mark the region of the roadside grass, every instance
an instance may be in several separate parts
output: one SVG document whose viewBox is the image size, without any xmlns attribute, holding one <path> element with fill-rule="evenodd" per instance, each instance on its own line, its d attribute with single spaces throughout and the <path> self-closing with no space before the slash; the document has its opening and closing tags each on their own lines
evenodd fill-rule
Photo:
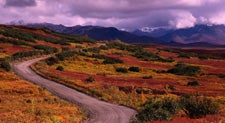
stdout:
<svg viewBox="0 0 225 123">
<path fill-rule="evenodd" d="M 40 75 L 52 80 L 56 81 L 67 86 L 95 97 L 105 101 L 111 102 L 111 103 L 123 105 L 131 107 L 136 108 L 142 103 L 142 98 L 140 94 L 138 94 L 134 91 L 130 93 L 126 93 L 115 86 L 108 86 L 101 82 L 96 82 L 88 83 L 81 81 L 78 78 L 77 80 L 66 77 L 60 76 L 53 74 L 47 70 L 46 71 L 45 66 L 41 66 L 45 63 L 36 63 L 38 64 L 34 64 L 32 67 L 33 70 Z"/>
<path fill-rule="evenodd" d="M 55 96 L 54 96 L 48 92 L 44 89 L 33 84 L 20 79 L 13 74 L 9 72 L 0 71 L 0 78 L 1 76 L 0 85 L 0 121 L 3 122 L 77 122 L 77 123 L 82 121 L 86 119 L 87 116 L 82 109 L 78 107 Z"/>
<path fill-rule="evenodd" d="M 46 66 L 44 67 L 51 68 L 55 68 L 58 66 L 62 66 L 64 69 L 65 70 L 69 71 L 74 72 L 84 73 L 94 75 L 104 75 L 102 74 L 109 76 L 128 77 L 135 77 L 140 78 L 144 75 L 151 74 L 149 75 L 157 76 L 157 78 L 162 78 L 161 75 L 158 74 L 149 69 L 142 67 L 140 67 L 140 72 L 129 72 L 125 74 L 123 74 L 116 72 L 116 68 L 128 68 L 131 66 L 124 64 L 102 64 L 102 61 L 104 61 L 100 59 L 90 58 L 82 56 L 75 56 L 67 60 L 61 61 L 51 66 Z M 174 78 L 172 74 L 171 76 L 173 77 L 167 76 L 170 78 Z"/>
</svg>

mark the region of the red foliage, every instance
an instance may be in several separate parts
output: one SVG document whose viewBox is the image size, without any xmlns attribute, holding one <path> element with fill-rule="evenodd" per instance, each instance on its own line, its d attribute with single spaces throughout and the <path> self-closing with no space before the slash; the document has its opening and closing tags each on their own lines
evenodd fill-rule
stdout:
<svg viewBox="0 0 225 123">
<path fill-rule="evenodd" d="M 2 50 L 8 53 L 13 54 L 17 52 L 21 52 L 24 51 L 22 52 L 32 51 L 33 49 L 32 48 L 17 46 L 15 45 L 9 46 L 6 45 L 2 47 L 3 49 Z M 1 45 L 1 44 L 0 43 L 0 45 Z"/>
<path fill-rule="evenodd" d="M 49 42 L 41 41 L 36 41 L 36 44 L 40 44 L 43 45 L 57 48 L 61 48 L 62 46 L 59 44 L 54 44 Z"/>
<path fill-rule="evenodd" d="M 149 123 L 219 123 L 225 120 L 225 111 L 221 112 L 220 114 L 214 115 L 208 115 L 205 117 L 197 119 L 192 119 L 188 117 L 175 117 L 173 120 L 169 121 L 158 121 L 146 122 Z"/>
<path fill-rule="evenodd" d="M 223 74 L 225 73 L 225 61 L 223 60 L 202 60 L 195 58 L 188 59 L 182 58 L 176 58 L 174 59 L 180 62 L 199 65 L 203 65 L 205 66 L 200 68 L 204 71 L 204 73 L 208 74 L 212 74 L 216 75 Z"/>
<path fill-rule="evenodd" d="M 68 77 L 72 79 L 76 79 L 80 78 L 78 79 L 84 81 L 89 77 L 92 76 L 95 80 L 100 82 L 104 82 L 105 85 L 123 86 L 143 87 L 150 87 L 159 90 L 163 90 L 164 86 L 168 84 L 174 84 L 176 83 L 175 80 L 171 79 L 146 79 L 148 80 L 140 78 L 124 77 L 112 76 L 96 75 L 91 75 L 83 73 L 74 72 L 63 70 L 65 71 L 59 71 L 52 69 L 48 71 L 52 71 L 51 72 L 65 77 Z"/>
<path fill-rule="evenodd" d="M 165 70 L 172 68 L 173 67 L 167 64 L 160 63 L 160 64 L 155 62 L 145 61 L 139 59 L 131 56 L 126 55 L 126 56 L 117 55 L 113 54 L 112 56 L 112 54 L 107 56 L 111 57 L 116 58 L 123 60 L 124 63 L 128 65 L 135 66 L 139 66 L 144 67 L 150 69 Z"/>
</svg>

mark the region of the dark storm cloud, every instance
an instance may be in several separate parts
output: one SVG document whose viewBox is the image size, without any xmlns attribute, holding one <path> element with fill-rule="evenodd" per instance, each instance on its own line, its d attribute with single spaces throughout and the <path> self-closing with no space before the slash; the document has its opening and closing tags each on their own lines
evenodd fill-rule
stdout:
<svg viewBox="0 0 225 123">
<path fill-rule="evenodd" d="M 5 6 L 14 7 L 22 7 L 35 6 L 36 5 L 36 1 L 34 0 L 6 0 L 5 5 Z"/>
<path fill-rule="evenodd" d="M 189 27 L 199 23 L 208 23 L 225 24 L 225 6 L 224 8 L 225 0 L 35 0 L 0 0 L 0 6 L 1 16 L 5 17 L 0 19 L 0 23 L 8 22 L 14 20 L 25 20 L 28 22 L 47 22 L 59 24 L 72 25 L 90 25 L 111 26 L 115 26 L 119 28 L 133 29 L 142 27 L 147 26 L 167 26 L 175 28 L 180 28 Z M 5 6 L 11 6 L 6 8 Z"/>
<path fill-rule="evenodd" d="M 84 17 L 89 17 L 106 18 L 111 17 L 126 18 L 131 17 L 146 16 L 146 14 L 152 13 L 163 10 L 167 15 L 168 10 L 175 9 L 179 10 L 177 9 L 183 10 L 200 8 L 206 5 L 209 5 L 214 7 L 215 8 L 216 7 L 212 5 L 215 3 L 220 0 L 93 0 L 78 0 L 74 1 L 70 0 L 58 0 L 59 3 L 65 6 L 67 6 L 67 12 L 71 14 L 72 15 L 76 15 L 78 14 Z"/>
</svg>

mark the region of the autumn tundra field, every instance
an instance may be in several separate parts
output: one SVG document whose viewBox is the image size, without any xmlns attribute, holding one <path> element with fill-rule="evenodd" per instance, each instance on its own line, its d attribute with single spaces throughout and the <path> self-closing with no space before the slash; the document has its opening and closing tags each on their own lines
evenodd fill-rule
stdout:
<svg viewBox="0 0 225 123">
<path fill-rule="evenodd" d="M 84 110 L 79 107 L 75 105 L 65 101 L 53 95 L 47 91 L 43 88 L 33 84 L 18 77 L 13 73 L 10 67 L 10 63 L 17 62 L 22 60 L 31 59 L 38 56 L 56 52 L 61 49 L 61 45 L 57 43 L 51 43 L 50 39 L 53 41 L 54 37 L 50 38 L 45 37 L 52 37 L 48 35 L 42 30 L 35 30 L 26 28 L 6 26 L 1 25 L 0 28 L 0 77 L 0 123 L 6 123 L 25 122 L 29 123 L 34 122 L 45 122 L 49 123 L 54 122 L 81 122 L 87 118 L 87 114 Z M 46 39 L 40 39 L 34 38 L 36 35 Z"/>
<path fill-rule="evenodd" d="M 138 113 L 132 122 L 195 122 L 199 123 L 216 122 L 225 122 L 225 49 L 221 48 L 185 48 L 154 45 L 136 45 L 124 43 L 118 40 L 110 41 L 101 41 L 97 42 L 85 36 L 71 36 L 54 32 L 46 29 L 36 29 L 21 27 L 0 25 L 0 55 L 1 61 L 0 68 L 0 122 L 30 122 L 34 121 L 41 122 L 81 122 L 89 116 L 81 108 L 52 95 L 44 89 L 19 78 L 11 71 L 9 63 L 12 63 L 45 55 L 50 55 L 47 59 L 43 60 L 32 65 L 31 67 L 35 72 L 43 77 L 65 85 L 69 87 L 104 101 L 129 107 L 138 111 Z"/>
</svg>

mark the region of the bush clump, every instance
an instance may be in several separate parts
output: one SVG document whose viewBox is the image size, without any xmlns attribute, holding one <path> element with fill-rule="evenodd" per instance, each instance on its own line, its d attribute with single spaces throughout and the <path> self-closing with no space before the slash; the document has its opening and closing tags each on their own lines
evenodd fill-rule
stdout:
<svg viewBox="0 0 225 123">
<path fill-rule="evenodd" d="M 134 56 L 133 54 L 134 57 L 142 59 L 146 61 L 157 61 L 161 58 L 159 56 L 153 53 L 142 50 L 141 51 L 135 52 Z"/>
<path fill-rule="evenodd" d="M 199 81 L 190 81 L 192 82 L 188 82 L 187 85 L 188 86 L 197 86 L 201 85 L 197 82 Z"/>
<path fill-rule="evenodd" d="M 221 74 L 220 76 L 219 74 L 219 78 L 225 78 L 225 74 Z"/>
<path fill-rule="evenodd" d="M 65 61 L 64 60 L 72 57 L 77 54 L 79 53 L 75 51 L 66 51 L 56 54 L 57 59 L 61 61 Z"/>
<path fill-rule="evenodd" d="M 171 90 L 176 90 L 175 86 L 170 84 L 169 86 L 168 84 L 168 88 Z"/>
<path fill-rule="evenodd" d="M 162 120 L 171 120 L 173 115 L 175 115 L 179 109 L 179 104 L 177 100 L 168 97 L 166 98 L 159 98 L 155 97 L 157 98 L 152 98 L 147 100 L 147 101 L 142 107 L 142 108 L 136 117 L 142 121 L 147 122 L 145 121 Z"/>
<path fill-rule="evenodd" d="M 26 41 L 31 42 L 35 42 L 35 40 L 31 33 L 30 33 L 23 31 L 15 29 L 9 27 L 5 27 L 7 28 L 4 28 L 4 32 L 2 34 L 7 37 L 11 37 Z"/>
<path fill-rule="evenodd" d="M 131 67 L 127 70 L 134 72 L 140 72 L 140 68 L 139 67 L 135 67 L 133 66 Z"/>
<path fill-rule="evenodd" d="M 173 116 L 177 114 L 178 112 L 182 110 L 191 118 L 199 118 L 203 117 L 207 115 L 216 114 L 218 113 L 220 109 L 219 104 L 215 102 L 211 99 L 204 96 L 201 96 L 197 94 L 193 95 L 191 95 L 185 94 L 180 97 L 180 99 L 176 99 L 169 97 L 154 97 L 147 100 L 146 103 L 141 106 L 140 109 L 139 113 L 137 115 L 138 121 L 144 122 L 148 121 L 161 120 L 171 120 Z"/>
<path fill-rule="evenodd" d="M 58 59 L 54 57 L 51 57 L 47 59 L 44 61 L 48 64 L 46 65 L 50 65 L 50 66 L 55 64 L 58 63 L 59 60 Z"/>
<path fill-rule="evenodd" d="M 97 47 L 95 47 L 91 48 L 83 49 L 84 52 L 87 52 L 98 53 L 102 50 L 101 49 Z"/>
<path fill-rule="evenodd" d="M 103 60 L 103 64 L 112 64 L 123 63 L 123 61 L 119 59 L 115 58 L 106 57 L 104 61 Z"/>
<path fill-rule="evenodd" d="M 11 58 L 14 60 L 20 59 L 26 57 L 30 57 L 42 54 L 44 52 L 33 50 L 35 51 L 22 52 L 24 51 L 20 52 L 14 53 Z"/>
<path fill-rule="evenodd" d="M 63 71 L 65 69 L 61 66 L 58 66 L 56 69 L 56 70 Z"/>
<path fill-rule="evenodd" d="M 42 45 L 34 45 L 36 46 L 32 46 L 36 49 L 45 51 L 44 52 L 44 54 L 49 54 L 58 52 L 58 49 L 53 47 Z"/>
<path fill-rule="evenodd" d="M 166 72 L 178 75 L 184 75 L 191 76 L 196 75 L 200 73 L 201 73 L 200 67 L 196 66 L 187 65 L 182 63 L 177 63 L 179 64 L 175 65 L 175 68 L 170 69 Z"/>
<path fill-rule="evenodd" d="M 201 97 L 197 94 L 193 96 L 185 95 L 187 96 L 182 96 L 180 101 L 180 105 L 181 104 L 183 109 L 187 115 L 191 118 L 200 118 L 205 116 L 209 114 L 215 114 L 219 112 L 219 106 L 218 104 L 214 102 L 210 99 L 204 96 L 205 97 Z"/>
<path fill-rule="evenodd" d="M 9 62 L 5 61 L 0 61 L 0 68 L 1 68 L 6 71 L 7 71 L 7 72 L 11 70 L 11 67 Z"/>
<path fill-rule="evenodd" d="M 178 57 L 186 58 L 190 59 L 190 55 L 186 53 L 182 52 L 179 52 L 179 56 Z"/>
<path fill-rule="evenodd" d="M 209 57 L 205 55 L 200 55 L 197 57 L 201 60 L 205 60 L 209 59 Z"/>
<path fill-rule="evenodd" d="M 18 45 L 30 46 L 31 45 L 26 42 L 24 42 L 20 40 L 16 40 L 5 38 L 0 38 L 0 42 L 5 43 L 9 43 L 13 44 Z"/>
<path fill-rule="evenodd" d="M 150 75 L 148 76 L 143 76 L 142 79 L 150 79 L 154 78 Z"/>
<path fill-rule="evenodd" d="M 128 73 L 128 72 L 127 68 L 125 68 L 119 67 L 121 68 L 116 68 L 116 72 L 124 73 Z"/>
<path fill-rule="evenodd" d="M 86 80 L 86 82 L 90 83 L 95 81 L 96 80 L 92 77 L 88 77 Z"/>
</svg>

